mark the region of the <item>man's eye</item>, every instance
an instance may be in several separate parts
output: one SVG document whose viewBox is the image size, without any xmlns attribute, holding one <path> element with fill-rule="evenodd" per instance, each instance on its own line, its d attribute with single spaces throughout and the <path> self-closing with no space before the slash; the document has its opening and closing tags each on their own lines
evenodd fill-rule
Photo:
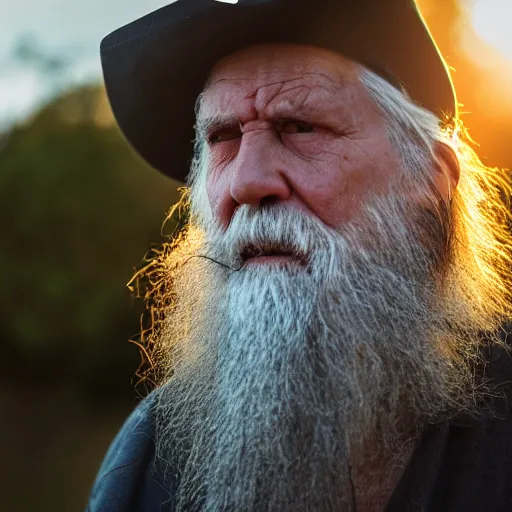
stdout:
<svg viewBox="0 0 512 512">
<path fill-rule="evenodd" d="M 309 133 L 313 132 L 315 128 L 314 125 L 308 123 L 296 121 L 286 121 L 281 124 L 280 128 L 280 132 L 286 134 Z"/>
<path fill-rule="evenodd" d="M 241 135 L 240 128 L 223 128 L 215 131 L 207 137 L 211 144 L 215 144 L 230 141 L 239 138 Z"/>
</svg>

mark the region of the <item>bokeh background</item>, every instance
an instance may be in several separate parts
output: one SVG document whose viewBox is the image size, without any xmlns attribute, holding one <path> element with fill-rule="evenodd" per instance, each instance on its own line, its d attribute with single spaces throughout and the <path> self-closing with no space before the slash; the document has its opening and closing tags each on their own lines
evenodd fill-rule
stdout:
<svg viewBox="0 0 512 512">
<path fill-rule="evenodd" d="M 87 0 L 26 0 L 19 2 L 0 0 L 0 321 L 3 366 L 0 375 L 0 454 L 0 509 L 8 511 L 35 511 L 70 512 L 83 510 L 99 464 L 111 440 L 145 389 L 135 386 L 139 355 L 137 347 L 128 341 L 137 337 L 143 305 L 131 297 L 126 285 L 150 246 L 163 242 L 167 227 L 161 228 L 167 211 L 177 199 L 177 184 L 149 168 L 132 152 L 115 126 L 102 85 L 98 49 L 102 35 L 168 2 L 160 0 Z M 512 28 L 512 2 L 508 0 L 418 0 L 424 15 L 451 68 L 465 122 L 477 144 L 480 156 L 491 166 L 512 167 Z"/>
</svg>

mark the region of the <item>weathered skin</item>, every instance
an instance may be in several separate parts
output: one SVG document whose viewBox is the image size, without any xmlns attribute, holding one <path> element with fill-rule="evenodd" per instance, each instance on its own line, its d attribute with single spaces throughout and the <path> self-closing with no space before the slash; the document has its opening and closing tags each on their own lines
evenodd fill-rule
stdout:
<svg viewBox="0 0 512 512">
<path fill-rule="evenodd" d="M 211 152 L 211 158 L 207 182 L 208 195 L 213 214 L 226 227 L 236 207 L 243 204 L 259 205 L 262 200 L 286 201 L 316 216 L 332 228 L 355 218 L 361 203 L 368 194 L 385 188 L 399 167 L 398 156 L 389 139 L 384 119 L 359 80 L 360 66 L 340 55 L 316 48 L 278 45 L 252 47 L 221 60 L 211 73 L 198 118 L 199 124 L 204 124 Z M 439 191 L 445 196 L 457 185 L 457 169 L 447 163 L 436 175 Z M 210 118 L 215 118 L 213 125 L 207 126 Z M 441 156 L 449 156 L 440 147 Z"/>
</svg>

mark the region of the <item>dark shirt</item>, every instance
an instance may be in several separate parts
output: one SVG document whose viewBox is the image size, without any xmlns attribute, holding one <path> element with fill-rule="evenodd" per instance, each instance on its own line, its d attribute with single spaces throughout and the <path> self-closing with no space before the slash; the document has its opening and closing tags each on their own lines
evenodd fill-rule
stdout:
<svg viewBox="0 0 512 512">
<path fill-rule="evenodd" d="M 491 404 L 492 413 L 478 419 L 467 416 L 459 416 L 450 422 L 431 426 L 427 428 L 384 512 L 512 512 L 512 420 L 510 409 L 512 394 L 512 358 L 508 351 L 494 348 L 490 353 L 486 375 L 494 382 L 500 395 Z M 155 433 L 154 412 L 155 398 L 158 394 L 154 392 L 142 401 L 125 423 L 109 449 L 99 472 L 90 497 L 87 512 L 170 512 L 174 510 L 172 483 L 165 485 L 155 455 L 154 437 Z"/>
</svg>

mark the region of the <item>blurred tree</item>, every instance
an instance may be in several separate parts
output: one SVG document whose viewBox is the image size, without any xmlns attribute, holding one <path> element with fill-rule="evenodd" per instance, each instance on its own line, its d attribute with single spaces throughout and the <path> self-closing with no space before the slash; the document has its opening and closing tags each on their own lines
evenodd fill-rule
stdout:
<svg viewBox="0 0 512 512">
<path fill-rule="evenodd" d="M 176 184 L 145 165 L 128 146 L 114 125 L 103 88 L 84 87 L 66 93 L 45 107 L 24 125 L 13 128 L 4 141 L 0 154 L 0 214 L 2 218 L 2 249 L 0 253 L 0 277 L 3 292 L 0 297 L 0 328 L 7 365 L 6 372 L 17 374 L 25 379 L 68 380 L 79 389 L 104 393 L 110 389 L 114 396 L 122 382 L 124 386 L 138 366 L 137 348 L 124 343 L 138 331 L 142 305 L 134 305 L 125 285 L 151 243 L 161 241 L 160 230 L 166 211 L 177 199 Z"/>
</svg>

